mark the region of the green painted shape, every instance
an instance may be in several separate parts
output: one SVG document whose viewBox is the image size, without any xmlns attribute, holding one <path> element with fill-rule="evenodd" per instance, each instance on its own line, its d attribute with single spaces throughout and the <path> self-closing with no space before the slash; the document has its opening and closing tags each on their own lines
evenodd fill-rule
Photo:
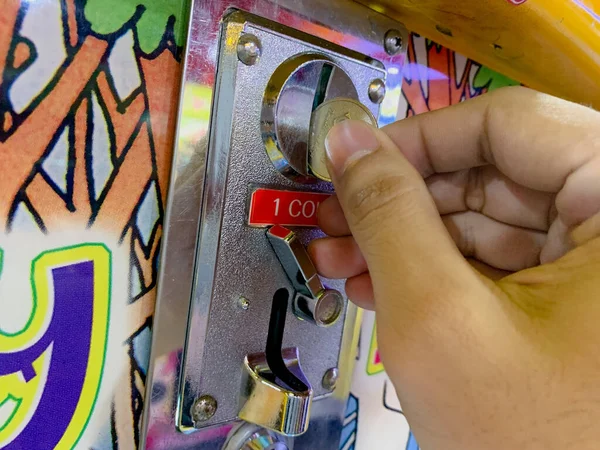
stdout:
<svg viewBox="0 0 600 450">
<path fill-rule="evenodd" d="M 482 65 L 475 75 L 473 83 L 473 87 L 477 89 L 481 89 L 485 88 L 489 91 L 508 86 L 513 86 L 521 84 L 504 75 L 494 71 Z"/>
<path fill-rule="evenodd" d="M 134 15 L 140 6 L 144 9 L 136 24 L 137 34 L 141 50 L 147 54 L 154 52 L 159 46 L 167 30 L 167 25 L 171 17 L 175 19 L 173 32 L 176 46 L 183 46 L 186 27 L 186 18 L 187 0 L 140 0 L 136 3 L 132 0 L 87 0 L 84 10 L 85 17 L 90 22 L 92 30 L 96 33 L 106 36 L 121 30 Z"/>
<path fill-rule="evenodd" d="M 3 407 L 2 406 L 10 401 L 11 401 L 17 404 L 11 413 L 6 419 L 4 423 L 0 423 L 0 431 L 4 430 L 11 422 L 18 411 L 20 406 L 22 402 L 22 399 L 17 398 L 13 396 L 13 395 L 9 393 L 7 397 L 1 402 L 0 403 L 0 407 Z"/>
</svg>

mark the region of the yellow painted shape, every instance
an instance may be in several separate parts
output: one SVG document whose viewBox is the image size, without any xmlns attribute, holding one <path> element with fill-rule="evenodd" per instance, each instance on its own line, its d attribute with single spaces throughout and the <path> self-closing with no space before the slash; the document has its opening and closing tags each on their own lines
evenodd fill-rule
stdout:
<svg viewBox="0 0 600 450">
<path fill-rule="evenodd" d="M 86 375 L 81 395 L 72 419 L 63 436 L 54 450 L 70 450 L 75 446 L 88 423 L 94 408 L 100 385 L 105 360 L 109 326 L 111 285 L 111 257 L 110 252 L 103 244 L 88 244 L 62 251 L 55 255 L 49 254 L 40 258 L 49 257 L 42 263 L 51 265 L 70 264 L 78 260 L 94 260 L 94 292 L 92 333 Z"/>
<path fill-rule="evenodd" d="M 374 325 L 372 331 L 370 346 L 367 363 L 367 375 L 375 375 L 384 372 L 384 368 L 383 364 L 380 360 L 379 356 L 376 329 L 376 325 Z"/>
<path fill-rule="evenodd" d="M 40 401 L 47 376 L 52 352 L 51 348 L 47 348 L 32 364 L 37 375 L 28 382 L 25 382 L 21 372 L 0 376 L 0 405 L 7 405 L 14 404 L 14 409 L 5 420 L 0 421 L 0 448 L 2 448 L 23 430 L 33 415 Z"/>
<path fill-rule="evenodd" d="M 39 338 L 40 324 L 47 324 L 52 313 L 49 309 L 51 295 L 51 269 L 86 261 L 94 261 L 94 284 L 93 319 L 86 375 L 77 406 L 68 427 L 54 450 L 63 450 L 72 449 L 79 440 L 91 417 L 99 390 L 106 356 L 110 311 L 111 279 L 111 253 L 103 244 L 83 244 L 75 246 L 44 252 L 32 262 L 31 279 L 34 296 L 37 302 L 37 307 L 32 314 L 32 325 L 26 328 L 23 333 L 13 336 L 4 335 L 0 336 L 3 340 L 0 352 L 33 345 Z M 44 388 L 47 370 L 51 356 L 51 345 L 33 365 L 37 375 L 26 384 L 20 372 L 0 377 L 0 405 L 10 399 L 17 401 L 19 405 L 0 429 L 0 444 L 12 441 L 26 425 L 35 412 Z M 47 317 L 41 316 L 42 311 Z M 35 333 L 28 330 L 35 329 Z"/>
</svg>

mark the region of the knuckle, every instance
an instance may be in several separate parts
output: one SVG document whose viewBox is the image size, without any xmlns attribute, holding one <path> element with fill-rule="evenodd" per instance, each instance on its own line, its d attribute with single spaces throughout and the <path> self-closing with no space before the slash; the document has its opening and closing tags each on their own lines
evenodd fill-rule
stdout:
<svg viewBox="0 0 600 450">
<path fill-rule="evenodd" d="M 351 190 L 348 199 L 348 205 L 351 212 L 355 227 L 366 228 L 380 224 L 388 215 L 396 215 L 402 212 L 413 211 L 416 206 L 416 200 L 419 189 L 415 184 L 410 182 L 407 177 L 400 174 L 391 174 L 382 176 L 375 180 L 367 184 Z"/>
<path fill-rule="evenodd" d="M 506 104 L 508 107 L 514 99 L 522 99 L 523 96 L 530 96 L 535 94 L 535 91 L 533 91 L 529 88 L 519 85 L 514 86 L 506 86 L 499 89 L 494 90 L 488 93 L 490 99 L 494 101 L 498 104 Z"/>
<path fill-rule="evenodd" d="M 484 174 L 482 166 L 469 169 L 467 180 L 464 192 L 464 202 L 468 209 L 475 212 L 481 212 L 484 210 L 486 201 Z"/>
</svg>

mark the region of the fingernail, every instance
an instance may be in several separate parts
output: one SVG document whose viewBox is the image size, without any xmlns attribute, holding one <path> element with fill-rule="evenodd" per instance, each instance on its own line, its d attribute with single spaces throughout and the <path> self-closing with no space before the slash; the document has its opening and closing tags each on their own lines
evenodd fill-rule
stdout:
<svg viewBox="0 0 600 450">
<path fill-rule="evenodd" d="M 341 176 L 348 167 L 354 162 L 378 149 L 380 145 L 375 129 L 370 125 L 361 121 L 347 120 L 336 125 L 329 131 L 325 141 L 326 150 L 330 165 L 336 176 Z"/>
</svg>

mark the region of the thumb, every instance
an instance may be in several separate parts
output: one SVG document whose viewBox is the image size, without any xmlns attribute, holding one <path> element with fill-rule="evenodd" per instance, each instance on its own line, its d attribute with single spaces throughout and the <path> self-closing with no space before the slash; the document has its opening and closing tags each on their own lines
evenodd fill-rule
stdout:
<svg viewBox="0 0 600 450">
<path fill-rule="evenodd" d="M 416 315 L 423 316 L 434 310 L 437 317 L 445 310 L 457 312 L 455 302 L 459 298 L 464 307 L 469 307 L 466 297 L 473 298 L 473 289 L 487 289 L 460 253 L 445 228 L 435 205 L 421 176 L 384 132 L 363 122 L 347 120 L 333 127 L 326 140 L 329 169 L 341 205 L 353 235 L 366 260 L 373 283 L 378 320 L 388 317 L 401 327 L 403 323 L 415 323 Z"/>
</svg>

